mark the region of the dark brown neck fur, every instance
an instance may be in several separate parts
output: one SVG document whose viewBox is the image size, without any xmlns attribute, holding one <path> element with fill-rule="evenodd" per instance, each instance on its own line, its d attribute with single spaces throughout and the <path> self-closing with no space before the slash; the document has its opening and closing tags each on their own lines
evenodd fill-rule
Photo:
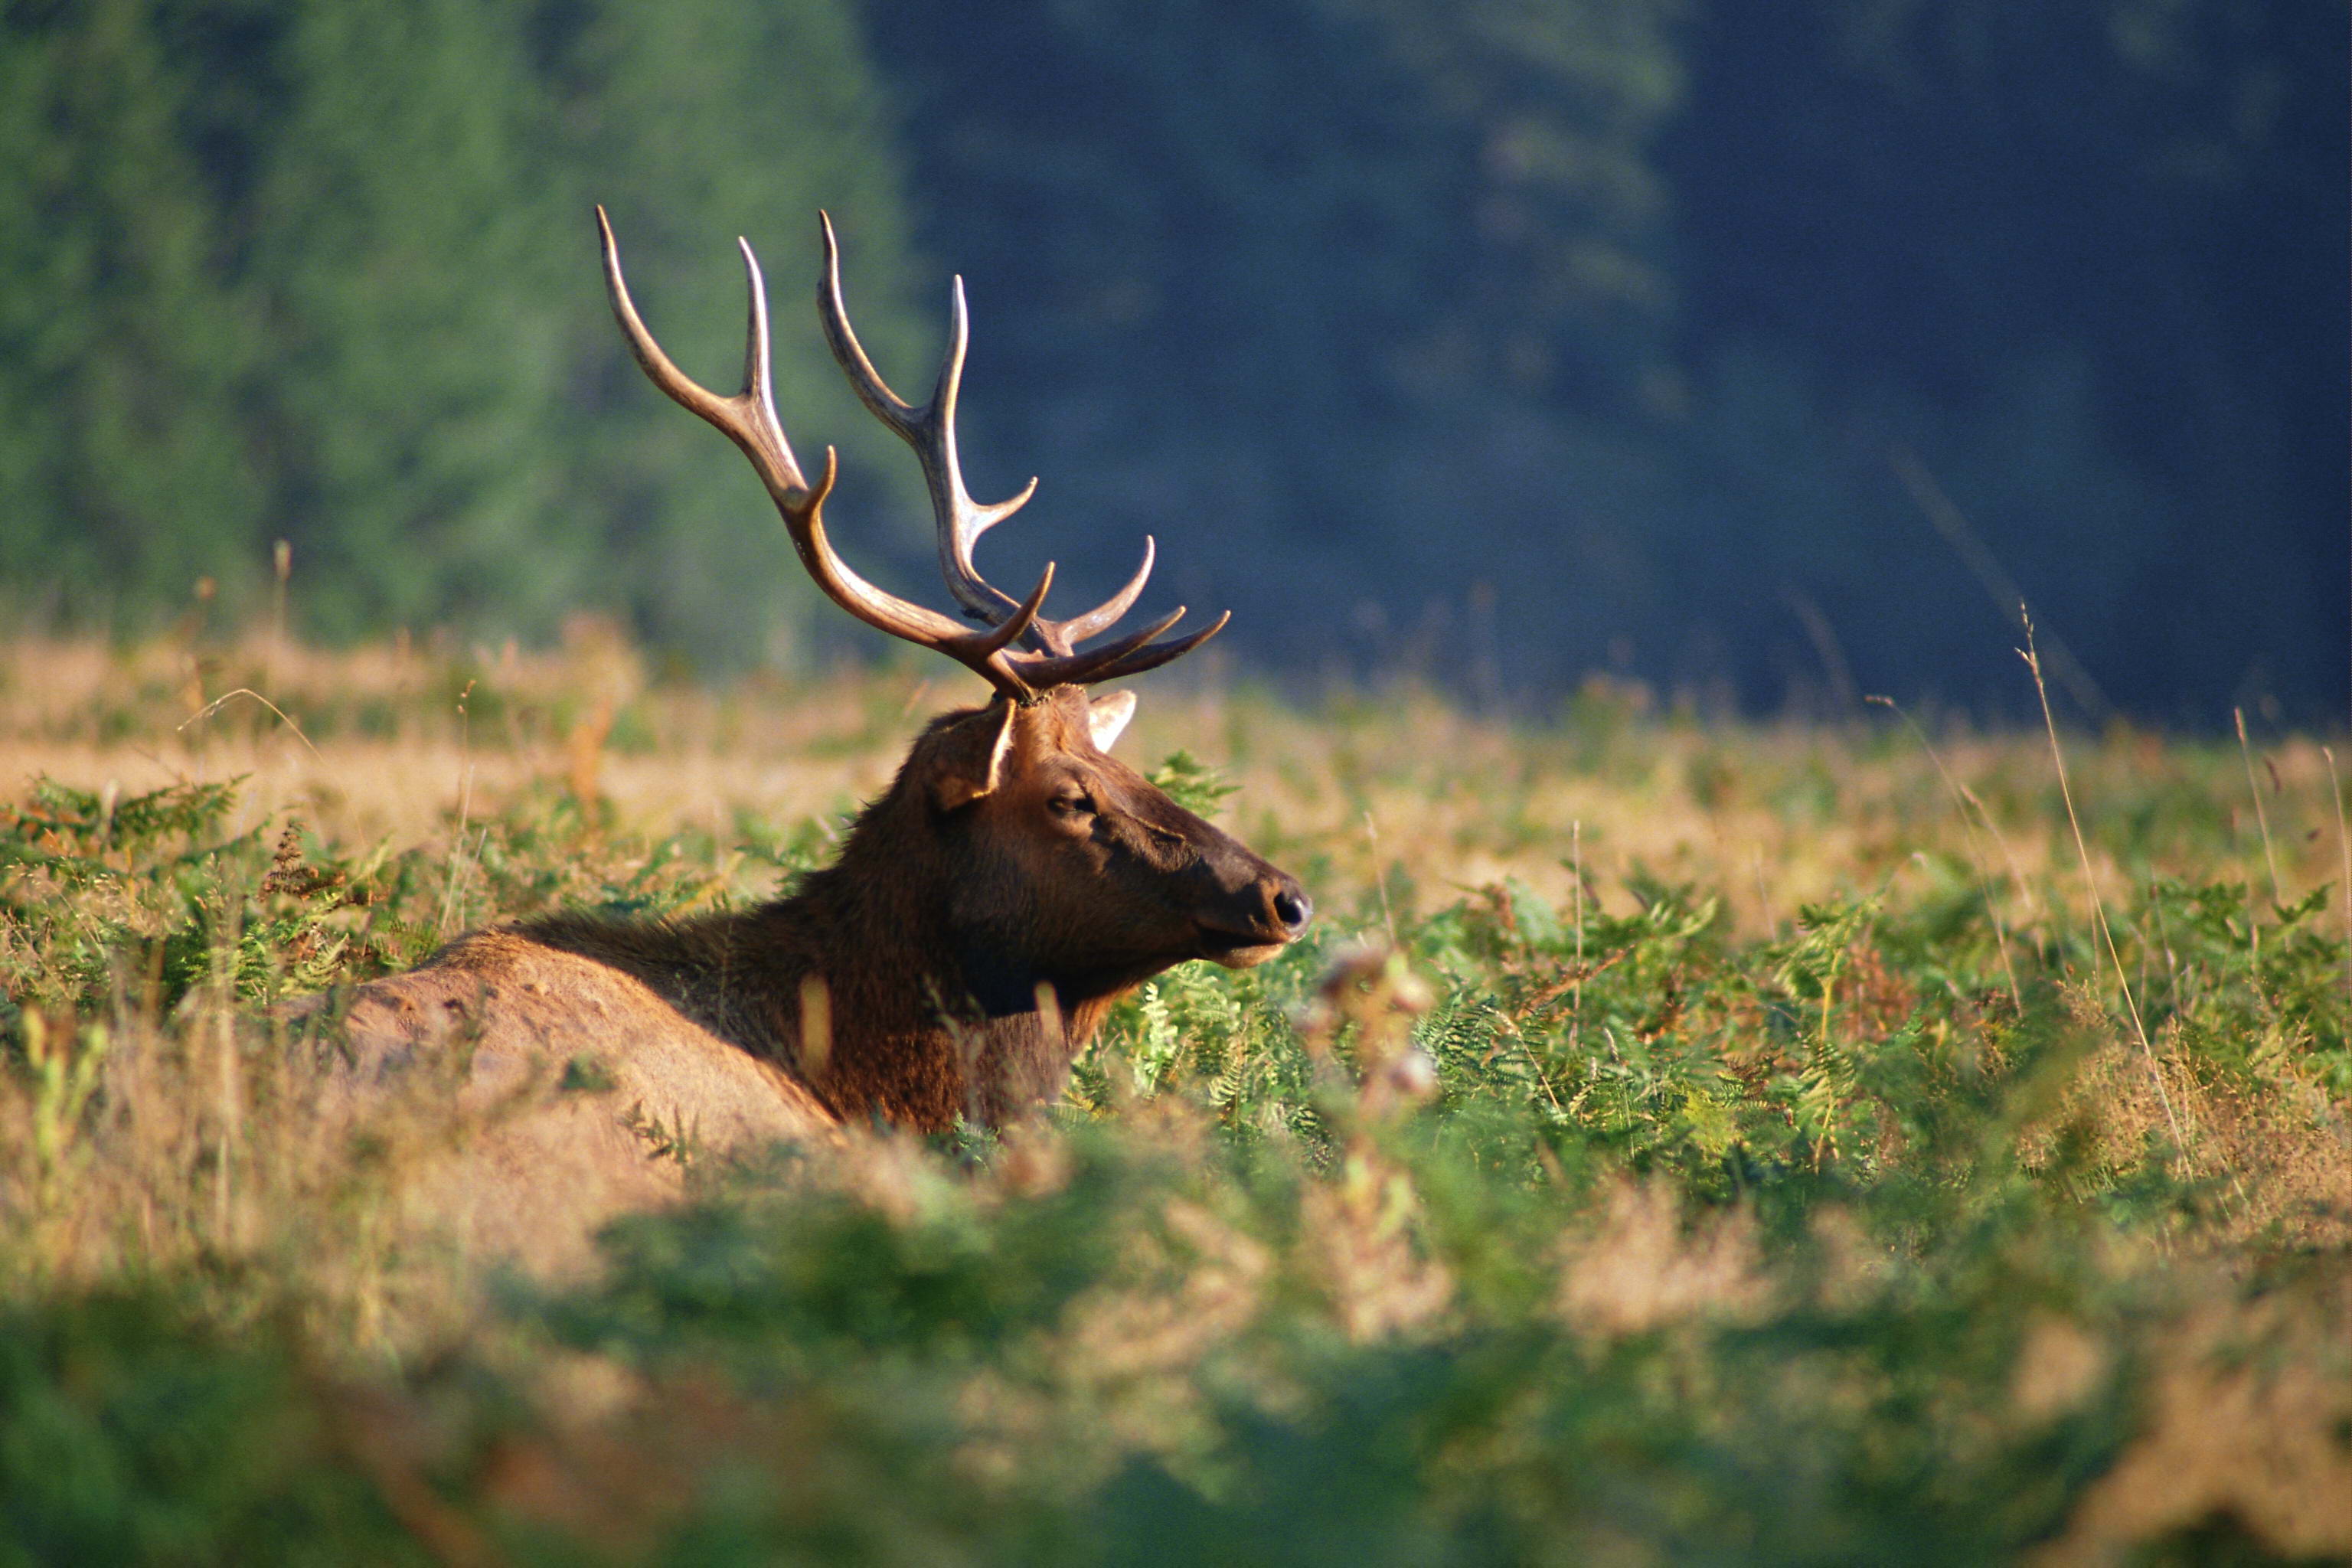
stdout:
<svg viewBox="0 0 2352 1568">
<path fill-rule="evenodd" d="M 795 895 L 754 908 L 671 922 L 624 922 L 584 914 L 558 914 L 524 922 L 520 933 L 548 946 L 608 963 L 641 980 L 690 1019 L 749 1052 L 788 1068 L 846 1121 L 880 1117 L 930 1131 L 950 1127 L 959 1115 L 996 1126 L 1060 1092 L 1070 1065 L 1115 1001 L 1150 973 L 1039 976 L 997 954 L 960 949 L 950 917 L 950 869 L 938 814 L 901 779 L 859 816 L 836 863 L 809 876 Z M 831 1041 L 822 1062 L 809 1060 L 802 1033 L 803 984 L 819 977 L 825 987 Z M 1049 984 L 1059 1019 L 1039 1010 L 1039 983 Z"/>
</svg>

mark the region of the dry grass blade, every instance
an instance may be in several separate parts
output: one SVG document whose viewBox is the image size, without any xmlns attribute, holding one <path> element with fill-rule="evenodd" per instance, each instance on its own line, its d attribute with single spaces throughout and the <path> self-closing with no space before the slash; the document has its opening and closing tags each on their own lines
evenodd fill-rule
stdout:
<svg viewBox="0 0 2352 1568">
<path fill-rule="evenodd" d="M 2332 747 L 2323 746 L 2321 751 L 2327 766 L 2331 803 L 2336 826 L 2342 872 L 2337 886 L 2339 910 L 2346 931 L 2347 976 L 2347 992 L 2352 994 L 2352 833 L 2348 833 L 2336 761 Z"/>
<path fill-rule="evenodd" d="M 1898 446 L 1889 451 L 1889 464 L 1920 509 L 1979 583 L 1996 607 L 2031 639 L 2032 632 L 2023 615 L 2024 599 L 2018 586 L 1929 470 L 1908 447 Z M 2053 671 L 2074 700 L 2095 721 L 2103 721 L 2114 711 L 2100 687 L 2059 638 L 2050 637 Z"/>
<path fill-rule="evenodd" d="M 199 721 L 212 717 L 226 704 L 236 698 L 247 698 L 266 708 L 285 725 L 314 757 L 323 763 L 325 759 L 299 724 L 267 697 L 248 688 L 237 688 L 207 703 L 176 728 L 181 732 Z"/>
<path fill-rule="evenodd" d="M 2074 799 L 2062 745 L 2049 700 L 2030 616 L 2021 604 L 2020 619 L 2026 632 L 2027 647 L 2020 652 L 2033 678 L 2072 836 L 2094 913 L 2095 926 L 2107 961 L 2111 963 L 2154 1089 L 2163 1110 L 2176 1147 L 2186 1154 L 2190 1148 L 2170 1095 L 2114 937 Z"/>
<path fill-rule="evenodd" d="M 2256 816 L 2273 893 L 2273 905 L 2283 906 L 2285 902 L 2278 864 L 2261 791 L 2254 773 L 2242 708 L 2234 708 L 2232 712 L 2249 790 Z"/>
</svg>

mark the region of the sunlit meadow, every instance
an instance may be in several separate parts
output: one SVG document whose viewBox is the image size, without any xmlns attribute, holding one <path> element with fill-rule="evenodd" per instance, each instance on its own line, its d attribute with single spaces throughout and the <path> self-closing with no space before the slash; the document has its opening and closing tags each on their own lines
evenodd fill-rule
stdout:
<svg viewBox="0 0 2352 1568">
<path fill-rule="evenodd" d="M 2343 1561 L 2352 1551 L 2352 982 L 2339 759 L 2310 738 L 1979 731 L 1948 716 L 1868 706 L 1838 725 L 1745 724 L 1601 683 L 1545 710 L 1482 718 L 1414 687 L 1283 697 L 1217 673 L 1150 682 L 1122 752 L 1307 882 L 1323 913 L 1309 942 L 1255 972 L 1181 967 L 1124 1003 L 1055 1107 L 1019 1130 L 735 1152 L 648 1147 L 688 1164 L 695 1202 L 609 1229 L 593 1269 L 526 1279 L 435 1223 L 404 1178 L 470 1128 L 425 1086 L 359 1129 L 316 1113 L 324 1042 L 289 1032 L 273 1003 L 412 964 L 465 928 L 568 904 L 651 917 L 763 897 L 816 864 L 929 712 L 982 692 L 918 666 L 697 685 L 587 621 L 549 652 L 408 639 L 331 655 L 266 636 L 0 647 L 0 1563 L 2162 1563 Z"/>
</svg>

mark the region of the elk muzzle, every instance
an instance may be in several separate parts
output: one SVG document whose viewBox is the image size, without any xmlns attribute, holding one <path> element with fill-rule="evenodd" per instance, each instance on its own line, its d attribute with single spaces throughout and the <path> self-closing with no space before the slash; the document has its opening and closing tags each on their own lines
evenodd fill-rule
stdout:
<svg viewBox="0 0 2352 1568">
<path fill-rule="evenodd" d="M 1312 920 L 1314 903 L 1296 879 L 1234 843 L 1233 858 L 1243 865 L 1219 868 L 1229 873 L 1218 880 L 1228 885 L 1194 920 L 1201 957 L 1232 968 L 1246 968 L 1269 960 L 1303 933 Z"/>
</svg>

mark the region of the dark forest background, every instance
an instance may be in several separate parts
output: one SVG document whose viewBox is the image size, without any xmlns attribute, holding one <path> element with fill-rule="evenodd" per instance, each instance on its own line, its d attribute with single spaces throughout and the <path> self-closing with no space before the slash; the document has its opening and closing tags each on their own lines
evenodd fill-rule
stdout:
<svg viewBox="0 0 2352 1568">
<path fill-rule="evenodd" d="M 1475 700 L 1535 702 L 1604 668 L 1754 710 L 1837 711 L 1874 690 L 2000 714 L 2025 705 L 2011 599 L 2071 658 L 2063 697 L 2079 714 L 2211 727 L 2242 703 L 2290 721 L 2339 721 L 2350 699 L 2346 0 L 1052 0 L 1014 7 L 913 0 L 0 0 L 0 600 L 12 616 L 134 631 L 181 611 L 207 577 L 233 613 L 266 591 L 274 541 L 292 542 L 294 613 L 328 638 L 426 624 L 535 637 L 593 608 L 705 668 L 828 657 L 868 642 L 814 601 L 745 464 L 639 377 L 605 314 L 588 206 L 606 204 L 654 330 L 696 374 L 730 384 L 740 352 L 740 231 L 761 250 L 776 300 L 784 418 L 803 450 L 844 447 L 837 537 L 882 580 L 940 603 L 912 463 L 846 396 L 814 328 L 814 209 L 835 213 L 860 331 L 903 392 L 929 383 L 951 269 L 968 279 L 975 326 L 963 420 L 968 470 L 984 500 L 1041 474 L 1040 498 L 982 554 L 1000 582 L 1061 560 L 1067 605 L 1113 586 L 1151 531 L 1163 546 L 1156 604 L 1234 609 L 1234 656 L 1291 673 L 1423 672 Z"/>
</svg>

